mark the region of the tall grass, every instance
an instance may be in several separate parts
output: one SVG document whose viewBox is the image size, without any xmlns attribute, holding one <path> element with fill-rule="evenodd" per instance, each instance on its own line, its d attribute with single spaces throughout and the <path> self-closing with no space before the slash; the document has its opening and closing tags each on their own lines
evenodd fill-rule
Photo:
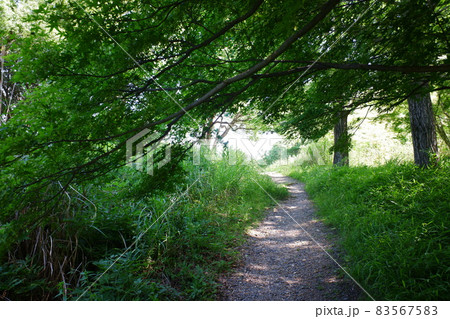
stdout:
<svg viewBox="0 0 450 319">
<path fill-rule="evenodd" d="M 240 155 L 235 165 L 230 165 L 227 157 L 215 162 L 202 157 L 198 166 L 189 161 L 183 162 L 185 174 L 181 174 L 173 192 L 154 192 L 150 189 L 145 194 L 145 181 L 148 177 L 128 168 L 123 168 L 102 181 L 69 190 L 66 197 L 72 200 L 62 205 L 67 211 L 63 221 L 56 218 L 40 228 L 50 235 L 35 241 L 32 237 L 24 239 L 10 251 L 11 258 L 0 266 L 0 289 L 4 299 L 19 300 L 39 299 L 90 300 L 210 300 L 216 298 L 218 276 L 229 269 L 239 258 L 236 248 L 243 240 L 246 229 L 265 215 L 265 208 L 273 204 L 258 184 L 277 199 L 287 196 L 287 190 L 274 184 L 269 177 L 262 175 Z M 41 248 L 51 246 L 53 259 L 61 264 L 75 258 L 58 272 L 50 272 L 58 266 L 39 252 Z M 54 246 L 63 247 L 70 242 L 72 246 L 57 250 Z"/>
<path fill-rule="evenodd" d="M 418 168 L 411 164 L 401 164 L 393 162 L 377 167 L 344 167 L 340 168 L 328 166 L 293 169 L 289 175 L 306 183 L 306 189 L 316 204 L 320 216 L 329 224 L 337 228 L 342 239 L 341 243 L 346 252 L 347 263 L 353 276 L 377 299 L 384 300 L 450 300 L 450 294 L 450 164 L 448 160 L 441 163 L 440 167 L 426 170 Z"/>
</svg>

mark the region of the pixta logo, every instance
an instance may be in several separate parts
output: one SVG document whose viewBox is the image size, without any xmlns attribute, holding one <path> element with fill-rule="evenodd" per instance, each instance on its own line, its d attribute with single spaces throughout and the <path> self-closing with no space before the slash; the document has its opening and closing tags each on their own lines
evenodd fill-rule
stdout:
<svg viewBox="0 0 450 319">
<path fill-rule="evenodd" d="M 145 172 L 150 175 L 154 175 L 154 167 L 161 168 L 169 162 L 171 158 L 171 149 L 170 144 L 163 145 L 160 134 L 156 133 L 150 134 L 150 129 L 144 129 L 126 141 L 126 165 L 137 170 Z M 155 163 L 154 162 L 154 156 L 158 150 L 163 148 L 165 146 L 165 151 L 164 158 Z"/>
</svg>

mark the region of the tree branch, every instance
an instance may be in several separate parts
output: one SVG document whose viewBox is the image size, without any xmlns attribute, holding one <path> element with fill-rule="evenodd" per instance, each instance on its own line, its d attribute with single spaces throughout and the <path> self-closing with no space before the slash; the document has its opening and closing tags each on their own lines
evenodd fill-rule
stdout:
<svg viewBox="0 0 450 319">
<path fill-rule="evenodd" d="M 237 18 L 226 25 L 222 29 L 206 40 L 199 44 L 192 47 L 188 49 L 182 57 L 175 62 L 167 66 L 160 71 L 153 77 L 148 80 L 138 93 L 139 93 L 146 89 L 155 79 L 159 77 L 163 74 L 176 66 L 181 64 L 185 60 L 195 51 L 199 49 L 208 45 L 223 35 L 236 25 L 246 20 L 255 13 L 265 0 L 257 0 L 251 9 L 244 15 Z"/>
<path fill-rule="evenodd" d="M 257 78 L 267 78 L 285 76 L 305 71 L 309 69 L 314 70 L 326 70 L 330 69 L 353 70 L 378 71 L 389 72 L 412 73 L 427 73 L 450 72 L 450 65 L 448 64 L 424 66 L 397 66 L 389 65 L 367 64 L 360 64 L 356 63 L 346 64 L 323 62 L 317 62 L 311 66 L 304 66 L 282 71 L 262 74 L 257 74 L 252 77 Z M 297 63 L 305 63 L 303 60 Z M 294 63 L 294 61 L 289 61 L 290 63 Z"/>
</svg>

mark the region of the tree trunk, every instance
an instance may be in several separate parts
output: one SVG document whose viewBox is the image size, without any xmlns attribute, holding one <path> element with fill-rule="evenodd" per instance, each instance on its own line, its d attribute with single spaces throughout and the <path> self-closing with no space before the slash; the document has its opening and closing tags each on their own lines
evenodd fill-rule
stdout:
<svg viewBox="0 0 450 319">
<path fill-rule="evenodd" d="M 334 129 L 334 153 L 333 164 L 340 166 L 349 166 L 349 155 L 350 145 L 347 122 L 348 117 L 349 113 L 348 111 L 342 111 L 339 115 L 339 121 L 335 124 Z"/>
<path fill-rule="evenodd" d="M 414 158 L 415 164 L 421 167 L 427 167 L 436 163 L 438 156 L 438 150 L 435 126 L 435 119 L 432 107 L 432 101 L 431 103 L 430 92 L 425 94 L 417 94 L 408 98 L 409 114 L 411 127 L 413 147 L 414 149 Z"/>
</svg>

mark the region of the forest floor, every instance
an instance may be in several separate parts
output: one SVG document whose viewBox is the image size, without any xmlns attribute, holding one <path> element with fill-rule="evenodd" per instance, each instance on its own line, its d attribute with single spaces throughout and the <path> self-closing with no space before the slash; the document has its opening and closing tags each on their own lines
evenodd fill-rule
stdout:
<svg viewBox="0 0 450 319">
<path fill-rule="evenodd" d="M 308 198 L 303 185 L 296 180 L 277 173 L 268 173 L 276 183 L 285 184 L 290 194 L 289 198 L 279 202 L 277 206 L 269 211 L 264 221 L 255 228 L 248 230 L 248 241 L 241 247 L 242 261 L 232 272 L 221 279 L 222 287 L 219 294 L 221 300 L 288 300 L 292 301 L 311 300 L 358 300 L 361 290 L 339 267 L 327 254 L 324 249 L 340 263 L 339 258 L 340 253 L 338 249 L 333 243 L 337 241 L 334 231 L 318 220 L 312 203 Z"/>
</svg>

